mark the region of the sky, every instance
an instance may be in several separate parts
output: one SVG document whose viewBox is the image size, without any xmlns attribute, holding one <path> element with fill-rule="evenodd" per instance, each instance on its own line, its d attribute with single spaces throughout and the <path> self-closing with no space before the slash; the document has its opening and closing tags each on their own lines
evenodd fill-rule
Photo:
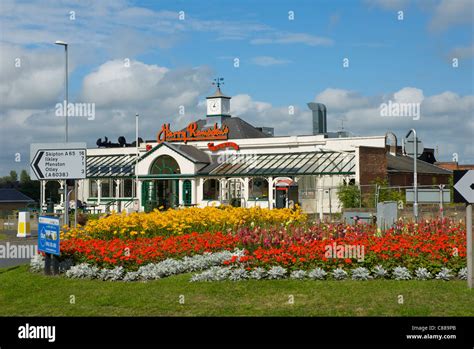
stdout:
<svg viewBox="0 0 474 349">
<path fill-rule="evenodd" d="M 63 142 L 65 118 L 56 114 L 56 105 L 65 99 L 65 62 L 64 47 L 53 44 L 57 40 L 68 42 L 69 72 L 69 103 L 89 103 L 95 107 L 94 117 L 76 115 L 69 118 L 69 141 L 86 143 L 94 148 L 97 139 L 106 136 L 113 141 L 123 135 L 130 142 L 135 138 L 135 113 L 140 115 L 140 137 L 153 140 L 165 121 L 177 129 L 205 116 L 205 97 L 213 93 L 212 79 L 224 77 L 223 92 L 231 97 L 231 113 L 257 126 L 275 127 L 275 135 L 311 134 L 313 124 L 307 102 L 325 103 L 328 111 L 328 131 L 343 129 L 357 136 L 383 135 L 388 131 L 395 132 L 400 142 L 411 127 L 415 129 L 426 147 L 435 148 L 437 161 L 452 161 L 455 154 L 460 163 L 474 163 L 474 70 L 474 0 L 288 0 L 238 1 L 218 0 L 156 1 L 94 0 L 76 1 L 23 1 L 1 0 L 0 7 L 0 176 L 8 174 L 10 170 L 28 169 L 30 143 Z M 391 103 L 420 103 L 420 118 L 381 115 L 381 105 Z"/>
</svg>

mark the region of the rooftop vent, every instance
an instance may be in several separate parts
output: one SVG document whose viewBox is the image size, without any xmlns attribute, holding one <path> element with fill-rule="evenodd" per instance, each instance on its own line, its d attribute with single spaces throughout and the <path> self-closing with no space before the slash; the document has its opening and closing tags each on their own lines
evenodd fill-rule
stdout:
<svg viewBox="0 0 474 349">
<path fill-rule="evenodd" d="M 312 112 L 313 124 L 313 135 L 324 134 L 328 133 L 327 132 L 327 110 L 325 105 L 320 103 L 317 103 L 311 102 L 307 104 L 309 108 Z"/>
</svg>

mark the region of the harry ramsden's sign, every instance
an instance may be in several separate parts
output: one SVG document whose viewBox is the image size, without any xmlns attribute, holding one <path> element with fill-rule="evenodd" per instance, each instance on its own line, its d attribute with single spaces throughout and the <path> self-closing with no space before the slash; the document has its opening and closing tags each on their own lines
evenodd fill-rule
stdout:
<svg viewBox="0 0 474 349">
<path fill-rule="evenodd" d="M 224 140 L 228 139 L 229 130 L 227 126 L 218 127 L 217 122 L 211 127 L 203 130 L 199 130 L 196 122 L 193 122 L 186 127 L 186 129 L 179 131 L 170 131 L 170 124 L 163 124 L 161 130 L 157 136 L 157 142 L 159 143 L 167 141 L 168 142 L 182 142 L 186 143 L 189 141 L 219 140 Z"/>
<path fill-rule="evenodd" d="M 240 149 L 239 145 L 234 142 L 226 142 L 215 145 L 213 144 L 215 143 L 211 142 L 209 143 L 208 144 L 208 149 L 212 151 L 217 151 L 221 149 L 228 148 L 235 148 L 233 149 L 238 150 Z"/>
</svg>

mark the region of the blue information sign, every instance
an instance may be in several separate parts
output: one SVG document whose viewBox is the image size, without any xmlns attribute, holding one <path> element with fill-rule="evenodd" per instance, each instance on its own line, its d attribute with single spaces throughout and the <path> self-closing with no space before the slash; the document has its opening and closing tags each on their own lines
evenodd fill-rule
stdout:
<svg viewBox="0 0 474 349">
<path fill-rule="evenodd" d="M 44 216 L 40 216 L 38 222 L 38 250 L 47 253 L 56 255 L 60 255 L 60 227 L 59 218 L 53 217 Z"/>
</svg>

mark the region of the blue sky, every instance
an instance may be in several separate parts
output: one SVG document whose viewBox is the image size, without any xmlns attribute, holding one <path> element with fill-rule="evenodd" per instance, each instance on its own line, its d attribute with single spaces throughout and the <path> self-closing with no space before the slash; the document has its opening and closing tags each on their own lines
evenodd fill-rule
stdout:
<svg viewBox="0 0 474 349">
<path fill-rule="evenodd" d="M 142 137 L 150 140 L 163 122 L 171 122 L 178 127 L 204 116 L 203 98 L 212 92 L 211 79 L 219 75 L 225 78 L 224 92 L 232 97 L 232 113 L 256 125 L 274 126 L 278 135 L 307 133 L 312 122 L 306 104 L 311 101 L 324 102 L 328 107 L 329 128 L 336 131 L 344 120 L 345 127 L 357 135 L 380 135 L 391 129 L 401 138 L 410 127 L 416 127 L 428 147 L 438 147 L 438 160 L 450 161 L 453 153 L 459 154 L 460 162 L 474 163 L 473 24 L 473 3 L 469 0 L 380 0 L 218 1 L 62 1 L 4 1 L 0 5 L 1 46 L 0 85 L 2 130 L 1 135 L 0 175 L 26 166 L 29 142 L 61 141 L 62 121 L 54 116 L 54 106 L 63 99 L 64 59 L 61 48 L 52 44 L 56 39 L 70 42 L 70 102 L 95 102 L 97 117 L 93 120 L 71 119 L 71 141 L 86 141 L 92 147 L 96 139 L 105 135 L 114 140 L 121 134 L 133 139 L 133 116 L 137 111 L 142 117 Z M 380 103 L 397 99 L 421 101 L 421 120 L 382 119 L 378 110 Z M 25 154 L 24 161 L 12 162 L 13 154 Z M 186 115 L 178 115 L 178 106 L 186 106 Z M 296 107 L 295 115 L 288 115 L 288 106 Z M 12 65 L 16 58 L 21 58 L 21 68 Z M 460 66 L 453 68 L 452 58 L 458 58 Z M 343 68 L 343 58 L 349 59 L 349 68 Z M 131 68 L 124 68 L 123 60 L 130 60 Z M 179 11 L 184 11 L 185 19 L 179 20 Z M 294 11 L 294 20 L 289 20 L 289 11 Z M 403 11 L 403 20 L 398 20 L 399 11 Z M 70 11 L 74 11 L 75 19 L 71 20 Z M 240 66 L 233 66 L 237 57 Z"/>
</svg>

